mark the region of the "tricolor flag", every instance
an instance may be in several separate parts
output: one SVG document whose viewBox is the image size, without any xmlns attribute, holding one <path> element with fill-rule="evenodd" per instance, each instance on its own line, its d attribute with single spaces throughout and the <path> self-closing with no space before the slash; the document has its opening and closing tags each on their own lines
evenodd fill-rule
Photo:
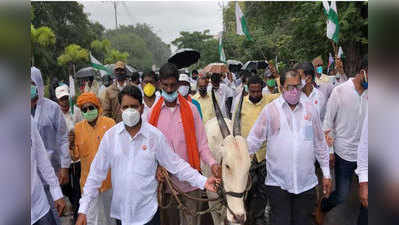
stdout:
<svg viewBox="0 0 399 225">
<path fill-rule="evenodd" d="M 344 53 L 341 46 L 340 45 L 338 52 L 338 58 L 342 59 L 343 57 L 344 59 Z"/>
<path fill-rule="evenodd" d="M 218 47 L 220 59 L 221 62 L 226 62 L 226 59 L 223 47 L 222 39 L 223 37 L 223 32 L 220 32 L 219 37 L 219 45 Z"/>
<path fill-rule="evenodd" d="M 329 5 L 328 1 L 323 1 L 324 12 L 327 16 L 328 17 L 327 26 L 327 37 L 332 40 L 336 43 L 338 43 L 339 39 L 339 26 L 338 15 L 337 11 L 336 2 L 334 1 L 331 2 L 331 5 Z"/>
<path fill-rule="evenodd" d="M 333 58 L 331 53 L 329 53 L 329 57 L 327 70 L 327 74 L 330 73 L 328 72 L 334 68 L 334 58 Z"/>
<path fill-rule="evenodd" d="M 236 31 L 238 35 L 243 35 L 245 34 L 248 40 L 253 40 L 251 36 L 250 35 L 246 21 L 244 16 L 239 6 L 238 2 L 236 2 L 235 10 L 236 20 Z"/>
<path fill-rule="evenodd" d="M 101 70 L 108 72 L 110 72 L 108 68 L 103 65 L 90 53 L 90 58 L 91 66 L 96 69 Z"/>
</svg>

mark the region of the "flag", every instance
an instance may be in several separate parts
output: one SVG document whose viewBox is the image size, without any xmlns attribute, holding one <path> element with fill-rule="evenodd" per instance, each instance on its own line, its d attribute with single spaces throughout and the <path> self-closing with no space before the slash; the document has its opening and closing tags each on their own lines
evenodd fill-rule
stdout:
<svg viewBox="0 0 399 225">
<path fill-rule="evenodd" d="M 277 72 L 279 72 L 278 63 L 277 59 L 278 59 L 276 54 L 275 61 L 275 65 Z"/>
<path fill-rule="evenodd" d="M 327 16 L 328 17 L 327 24 L 327 37 L 332 40 L 336 43 L 338 43 L 339 39 L 339 26 L 337 9 L 336 5 L 336 1 L 332 1 L 330 6 L 328 2 L 329 1 L 323 1 L 323 4 L 324 12 Z"/>
<path fill-rule="evenodd" d="M 331 69 L 331 67 L 334 68 L 334 58 L 333 58 L 331 53 L 329 53 L 329 57 L 327 71 L 327 75 Z"/>
<path fill-rule="evenodd" d="M 338 58 L 342 59 L 343 57 L 344 59 L 344 54 L 341 46 L 340 45 L 338 52 Z"/>
<path fill-rule="evenodd" d="M 223 32 L 220 32 L 219 39 L 219 46 L 218 46 L 220 61 L 222 62 L 226 62 L 226 59 L 224 51 L 222 42 Z"/>
<path fill-rule="evenodd" d="M 69 97 L 69 101 L 71 108 L 72 115 L 74 112 L 74 105 L 73 98 L 75 95 L 75 90 L 74 79 L 72 75 L 69 75 L 69 92 L 70 96 Z"/>
<path fill-rule="evenodd" d="M 103 65 L 90 53 L 90 58 L 91 66 L 96 69 L 105 71 L 110 73 L 111 72 L 108 68 Z"/>
<path fill-rule="evenodd" d="M 244 16 L 239 6 L 238 2 L 236 2 L 235 10 L 236 18 L 236 31 L 238 35 L 243 35 L 245 34 L 248 40 L 253 40 L 251 36 L 250 35 L 246 21 Z"/>
</svg>

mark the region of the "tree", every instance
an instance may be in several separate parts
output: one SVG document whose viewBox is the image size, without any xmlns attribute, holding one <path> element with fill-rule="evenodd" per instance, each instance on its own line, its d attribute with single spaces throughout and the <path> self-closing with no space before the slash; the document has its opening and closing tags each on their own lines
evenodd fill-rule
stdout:
<svg viewBox="0 0 399 225">
<path fill-rule="evenodd" d="M 230 2 L 224 11 L 224 24 L 225 28 L 224 41 L 224 48 L 227 58 L 233 58 L 245 62 L 249 60 L 272 59 L 277 55 L 279 59 L 286 63 L 290 60 L 293 59 L 299 62 L 310 61 L 321 54 L 326 65 L 328 61 L 328 54 L 333 52 L 331 42 L 326 36 L 326 23 L 327 19 L 323 12 L 323 7 L 321 2 L 241 2 L 240 6 L 247 20 L 249 26 L 249 30 L 255 41 L 251 42 L 242 37 L 235 34 L 236 30 L 235 17 L 235 2 Z M 352 75 L 358 70 L 362 56 L 368 52 L 368 16 L 367 12 L 368 2 L 337 2 L 338 14 L 340 26 L 340 40 L 339 45 L 342 47 L 346 57 L 344 62 L 345 70 L 348 75 Z"/>
<path fill-rule="evenodd" d="M 51 28 L 44 26 L 37 29 L 31 24 L 31 42 L 32 52 L 36 52 L 39 51 L 38 47 L 43 47 L 43 48 L 47 47 L 56 43 L 56 38 L 54 33 L 51 29 Z M 32 65 L 34 65 L 34 58 L 32 55 Z"/>
<path fill-rule="evenodd" d="M 92 51 L 92 54 L 104 64 L 104 62 L 106 55 L 110 52 L 111 46 L 111 42 L 107 39 L 105 39 L 101 41 L 100 40 L 96 40 L 92 41 L 90 46 Z"/>
<path fill-rule="evenodd" d="M 41 27 L 45 26 L 50 28 L 53 32 L 55 34 L 56 42 L 53 46 L 45 48 L 35 48 L 32 54 L 35 60 L 35 64 L 41 69 L 44 80 L 49 80 L 48 76 L 56 76 L 60 79 L 67 79 L 68 73 L 65 66 L 58 66 L 57 57 L 62 54 L 67 46 L 71 44 L 76 44 L 86 49 L 90 49 L 90 45 L 93 40 L 103 40 L 104 27 L 98 23 L 91 23 L 88 18 L 87 14 L 83 13 L 83 6 L 77 2 L 31 2 L 31 22 L 34 27 Z M 76 69 L 86 66 L 88 64 L 78 63 Z"/>
<path fill-rule="evenodd" d="M 122 51 L 127 52 L 129 55 L 126 62 L 127 63 L 137 68 L 142 70 L 146 69 L 150 69 L 153 64 L 161 65 L 165 63 L 170 54 L 170 47 L 163 42 L 156 34 L 152 32 L 151 28 L 145 24 L 138 24 L 135 26 L 131 25 L 127 26 L 121 26 L 117 29 L 109 30 L 104 35 L 111 43 L 112 48 Z"/>
<path fill-rule="evenodd" d="M 129 56 L 130 55 L 126 52 L 121 53 L 120 51 L 113 49 L 108 53 L 104 61 L 105 64 L 112 64 L 118 62 L 116 61 L 121 61 L 126 62 Z"/>
<path fill-rule="evenodd" d="M 74 44 L 70 44 L 72 45 L 68 45 L 65 49 L 65 52 L 57 58 L 57 61 L 59 65 L 64 66 L 68 66 L 69 72 L 73 71 L 73 74 L 77 73 L 76 72 L 76 65 L 79 64 L 83 63 L 87 63 L 89 59 L 89 54 L 87 50 L 82 48 L 81 46 Z"/>
</svg>

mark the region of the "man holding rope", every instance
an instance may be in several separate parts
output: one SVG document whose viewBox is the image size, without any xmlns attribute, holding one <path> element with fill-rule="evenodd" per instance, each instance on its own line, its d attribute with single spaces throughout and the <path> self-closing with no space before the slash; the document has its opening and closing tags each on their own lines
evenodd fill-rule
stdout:
<svg viewBox="0 0 399 225">
<path fill-rule="evenodd" d="M 158 183 L 155 177 L 158 164 L 164 167 L 172 174 L 182 181 L 186 181 L 191 185 L 197 188 L 204 189 L 215 192 L 215 184 L 220 181 L 213 177 L 207 178 L 201 175 L 186 162 L 173 152 L 164 135 L 157 129 L 146 122 L 141 120 L 141 116 L 144 107 L 142 101 L 142 96 L 141 92 L 137 87 L 128 85 L 118 95 L 118 100 L 121 107 L 123 122 L 119 123 L 106 132 L 101 142 L 97 153 L 92 163 L 89 175 L 84 186 L 82 199 L 80 201 L 79 216 L 76 225 L 87 225 L 86 217 L 90 204 L 98 196 L 98 190 L 107 175 L 108 169 L 112 171 L 111 176 L 113 191 L 111 207 L 111 217 L 117 219 L 117 224 L 133 224 L 160 225 L 160 220 L 156 191 Z"/>
</svg>

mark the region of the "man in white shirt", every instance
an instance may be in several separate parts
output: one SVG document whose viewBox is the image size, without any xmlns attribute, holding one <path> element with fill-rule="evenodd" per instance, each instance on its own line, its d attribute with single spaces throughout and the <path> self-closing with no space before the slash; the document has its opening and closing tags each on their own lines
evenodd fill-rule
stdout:
<svg viewBox="0 0 399 225">
<path fill-rule="evenodd" d="M 316 218 L 318 224 L 322 224 L 324 219 L 324 215 L 333 208 L 344 201 L 349 194 L 352 184 L 352 178 L 356 169 L 357 153 L 363 122 L 367 113 L 368 103 L 368 61 L 366 56 L 363 60 L 361 69 L 357 75 L 344 83 L 334 88 L 332 93 L 328 101 L 326 113 L 323 126 L 325 132 L 329 139 L 332 139 L 331 134 L 335 135 L 332 145 L 334 152 L 331 152 L 331 158 L 333 159 L 336 178 L 336 189 L 328 199 L 322 199 Z"/>
<path fill-rule="evenodd" d="M 218 180 L 213 177 L 207 178 L 203 176 L 197 171 L 191 168 L 189 164 L 177 156 L 171 148 L 164 135 L 157 129 L 141 119 L 141 115 L 143 111 L 142 95 L 139 89 L 134 86 L 127 86 L 119 93 L 118 98 L 121 107 L 123 123 L 122 121 L 106 132 L 102 140 L 98 151 L 92 163 L 88 178 L 84 187 L 84 193 L 80 201 L 79 216 L 76 225 L 82 225 L 86 224 L 86 216 L 90 203 L 98 194 L 98 189 L 105 178 L 110 167 L 113 190 L 111 209 L 111 217 L 117 219 L 117 224 L 143 225 L 160 224 L 158 205 L 156 194 L 158 183 L 156 179 L 156 173 L 158 164 L 164 167 L 172 174 L 178 177 L 179 180 L 187 181 L 193 186 L 215 192 L 215 185 Z"/>
<path fill-rule="evenodd" d="M 49 159 L 41 137 L 31 116 L 31 224 L 38 225 L 55 225 L 56 221 L 53 215 L 50 211 L 50 207 L 43 184 L 39 176 L 38 172 L 40 172 L 42 178 L 49 186 L 50 193 L 58 213 L 60 216 L 65 207 L 65 203 L 61 189 L 53 168 Z"/>
<path fill-rule="evenodd" d="M 302 92 L 301 98 L 310 102 L 314 105 L 318 112 L 320 116 L 321 121 L 325 120 L 324 119 L 325 109 L 326 103 L 326 99 L 324 94 L 314 86 L 315 75 L 315 71 L 313 66 L 311 63 L 307 62 L 306 63 L 300 64 L 297 70 L 301 76 Z"/>
<path fill-rule="evenodd" d="M 211 76 L 211 84 L 208 88 L 208 92 L 209 96 L 213 88 L 215 91 L 215 95 L 218 103 L 223 115 L 223 117 L 230 118 L 231 118 L 231 110 L 233 98 L 233 94 L 232 91 L 226 84 L 222 83 L 222 75 L 217 73 L 213 73 Z"/>
<path fill-rule="evenodd" d="M 254 154 L 266 140 L 267 144 L 266 159 L 267 175 L 265 182 L 267 189 L 272 210 L 271 215 L 271 224 L 286 225 L 307 225 L 312 224 L 312 212 L 315 199 L 315 187 L 318 183 L 314 166 L 315 158 L 319 162 L 324 176 L 323 181 L 323 193 L 328 196 L 331 189 L 331 181 L 329 167 L 329 156 L 321 126 L 320 118 L 317 111 L 311 103 L 301 101 L 300 97 L 301 91 L 301 82 L 300 77 L 295 70 L 290 70 L 281 74 L 280 79 L 282 90 L 282 95 L 264 108 L 256 121 L 249 134 L 247 140 L 250 154 Z"/>
<path fill-rule="evenodd" d="M 82 114 L 79 108 L 74 105 L 73 108 L 70 105 L 70 99 L 69 88 L 65 83 L 64 85 L 58 86 L 55 90 L 55 94 L 57 101 L 58 105 L 59 105 L 64 116 L 67 128 L 69 135 L 70 145 L 74 135 L 73 129 L 76 123 L 80 122 L 83 118 Z M 69 170 L 70 182 L 62 186 L 63 193 L 67 196 L 72 205 L 72 209 L 74 213 L 74 218 L 77 219 L 77 213 L 79 200 L 81 195 L 80 190 L 79 181 L 80 183 L 80 168 L 81 170 L 80 160 L 75 161 L 71 160 L 71 164 Z"/>
<path fill-rule="evenodd" d="M 358 221 L 358 225 L 368 225 L 368 116 L 367 114 L 364 122 L 359 145 L 358 148 L 357 167 L 356 171 L 355 171 L 359 178 L 359 197 L 361 202 L 361 206 Z"/>
</svg>

